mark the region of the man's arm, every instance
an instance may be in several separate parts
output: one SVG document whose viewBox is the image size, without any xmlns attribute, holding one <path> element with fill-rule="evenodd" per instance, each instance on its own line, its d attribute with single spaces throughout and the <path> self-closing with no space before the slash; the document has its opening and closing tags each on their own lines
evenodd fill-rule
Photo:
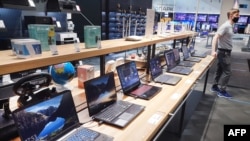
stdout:
<svg viewBox="0 0 250 141">
<path fill-rule="evenodd" d="M 212 42 L 212 46 L 211 55 L 214 57 L 218 56 L 217 55 L 217 46 L 218 40 L 220 36 L 218 33 L 216 33 L 213 38 Z"/>
</svg>

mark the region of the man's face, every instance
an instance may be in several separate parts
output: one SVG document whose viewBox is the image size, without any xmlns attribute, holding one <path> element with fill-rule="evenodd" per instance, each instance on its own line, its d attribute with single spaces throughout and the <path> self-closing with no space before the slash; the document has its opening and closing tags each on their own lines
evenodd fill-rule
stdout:
<svg viewBox="0 0 250 141">
<path fill-rule="evenodd" d="M 237 18 L 235 17 L 239 18 L 240 17 L 239 12 L 232 14 L 232 19 Z"/>
<path fill-rule="evenodd" d="M 230 19 L 233 23 L 237 23 L 239 18 L 240 17 L 239 12 L 234 12 L 236 13 L 232 13 L 230 17 Z"/>
</svg>

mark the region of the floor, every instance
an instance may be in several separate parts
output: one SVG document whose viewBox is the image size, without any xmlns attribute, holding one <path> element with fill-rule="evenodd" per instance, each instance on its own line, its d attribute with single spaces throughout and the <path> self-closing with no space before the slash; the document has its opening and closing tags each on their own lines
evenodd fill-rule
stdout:
<svg viewBox="0 0 250 141">
<path fill-rule="evenodd" d="M 215 70 L 215 63 L 211 68 L 209 74 L 207 87 L 205 95 L 201 96 L 200 101 L 196 107 L 193 113 L 189 113 L 190 115 L 190 120 L 188 120 L 186 124 L 180 137 L 173 133 L 170 133 L 165 136 L 164 140 L 168 141 L 222 141 L 224 134 L 223 129 L 224 125 L 231 124 L 250 124 L 250 87 L 249 78 L 250 80 L 249 66 L 250 52 L 243 52 L 241 48 L 247 45 L 248 38 L 237 38 L 238 36 L 233 40 L 234 46 L 232 56 L 232 75 L 230 79 L 229 85 L 227 91 L 234 97 L 230 100 L 223 98 L 219 98 L 216 94 L 209 91 L 213 81 L 213 77 Z M 210 41 L 207 42 L 207 38 L 196 38 L 195 49 L 199 52 L 205 52 L 210 53 L 212 47 L 206 44 L 210 44 Z M 98 70 L 99 59 L 98 58 L 84 59 L 84 63 L 95 65 Z M 203 84 L 204 80 L 202 78 L 196 86 L 194 91 L 197 93 L 201 93 L 203 89 Z M 118 54 L 112 54 L 106 57 L 106 62 L 110 59 L 114 59 L 125 55 L 123 52 Z M 128 54 L 134 51 L 126 51 L 127 55 Z M 169 43 L 163 44 L 171 46 L 171 43 L 167 42 Z"/>
<path fill-rule="evenodd" d="M 175 136 L 175 138 L 172 138 L 171 141 L 175 140 L 178 141 L 222 141 L 224 138 L 223 126 L 229 124 L 238 124 L 249 125 L 250 123 L 249 116 L 250 118 L 250 84 L 249 82 L 250 76 L 248 60 L 250 59 L 250 52 L 242 52 L 241 48 L 246 46 L 246 40 L 238 39 L 233 39 L 234 46 L 232 56 L 232 75 L 230 79 L 229 85 L 227 89 L 228 91 L 233 97 L 232 99 L 219 98 L 216 94 L 209 91 L 213 81 L 213 77 L 215 70 L 215 64 L 211 67 L 209 75 L 207 87 L 205 95 L 203 95 L 199 103 L 182 133 L 181 137 Z M 206 47 L 206 38 L 204 39 L 198 39 L 195 46 L 196 50 L 201 51 L 210 51 L 212 47 Z M 202 91 L 203 85 L 204 80 L 200 80 L 199 86 L 195 87 L 196 91 Z"/>
<path fill-rule="evenodd" d="M 215 65 L 212 66 L 209 72 L 209 74 L 206 92 L 205 94 L 200 96 L 198 105 L 195 105 L 194 109 L 196 109 L 191 113 L 185 113 L 189 116 L 189 120 L 186 123 L 180 136 L 170 132 L 170 133 L 165 135 L 164 141 L 222 141 L 224 136 L 223 129 L 224 125 L 233 124 L 237 124 L 250 125 L 250 85 L 249 81 L 250 77 L 250 52 L 242 51 L 242 47 L 246 47 L 248 38 L 236 38 L 233 40 L 234 46 L 232 56 L 232 75 L 230 79 L 229 85 L 227 91 L 234 97 L 231 99 L 219 98 L 216 94 L 209 91 L 210 87 L 211 87 L 215 70 Z M 198 52 L 205 52 L 209 53 L 211 51 L 211 47 L 207 46 L 207 38 L 196 38 L 195 41 L 196 41 L 195 48 Z M 83 60 L 84 64 L 94 65 L 96 70 L 99 70 L 100 59 L 95 57 Z M 120 57 L 124 57 L 125 55 L 137 52 L 139 50 L 130 50 L 125 53 L 111 54 L 106 57 L 106 61 L 111 59 L 115 59 Z M 203 89 L 204 77 L 196 86 L 194 90 L 195 93 L 201 94 Z M 171 47 L 172 42 L 169 42 L 158 45 L 160 46 Z M 243 49 L 249 51 L 250 49 Z"/>
</svg>

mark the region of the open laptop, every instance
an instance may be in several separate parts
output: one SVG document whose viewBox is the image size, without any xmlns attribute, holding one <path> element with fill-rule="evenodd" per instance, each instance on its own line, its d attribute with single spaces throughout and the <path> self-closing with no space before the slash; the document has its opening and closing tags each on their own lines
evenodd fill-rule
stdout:
<svg viewBox="0 0 250 141">
<path fill-rule="evenodd" d="M 124 94 L 139 98 L 149 100 L 161 91 L 161 87 L 159 87 L 151 85 L 146 84 L 142 84 L 140 80 L 136 66 L 136 63 L 133 61 L 131 61 L 116 67 L 121 86 L 122 89 Z"/>
<path fill-rule="evenodd" d="M 189 51 L 192 57 L 195 57 L 204 58 L 208 55 L 205 53 L 199 53 L 195 51 L 194 46 L 189 46 Z"/>
<path fill-rule="evenodd" d="M 161 61 L 160 57 L 154 57 L 156 58 L 152 58 L 149 63 L 150 63 L 150 70 L 151 76 L 154 82 L 159 83 L 174 85 L 176 85 L 182 78 L 178 76 L 171 75 L 165 74 L 163 74 L 163 71 L 161 65 Z"/>
<path fill-rule="evenodd" d="M 187 61 L 182 61 L 180 60 L 180 56 L 179 49 L 178 48 L 174 48 L 173 50 L 175 58 L 175 60 L 178 66 L 193 67 L 195 64 L 195 62 Z"/>
<path fill-rule="evenodd" d="M 122 128 L 126 126 L 144 110 L 145 106 L 143 106 L 129 102 L 125 101 L 117 100 L 116 88 L 114 78 L 114 72 L 111 72 L 106 74 L 99 77 L 94 78 L 84 82 L 85 92 L 88 108 L 90 118 L 91 117 L 95 120 L 117 126 Z"/>
<path fill-rule="evenodd" d="M 166 63 L 167 67 L 167 72 L 180 74 L 185 75 L 191 74 L 190 73 L 194 70 L 190 67 L 180 66 L 178 66 L 175 60 L 174 54 L 173 50 L 166 50 L 164 53 Z"/>
<path fill-rule="evenodd" d="M 187 46 L 182 46 L 181 49 L 182 47 L 183 57 L 185 61 L 199 62 L 201 61 L 201 58 L 191 57 L 190 58 L 189 52 Z"/>
<path fill-rule="evenodd" d="M 16 125 L 20 137 L 22 141 L 35 140 L 72 140 L 76 141 L 87 140 L 105 140 L 110 141 L 114 138 L 106 135 L 81 126 L 82 125 L 79 121 L 72 96 L 71 91 L 67 90 L 55 95 L 49 99 L 45 100 L 41 100 L 13 111 L 12 115 Z"/>
</svg>

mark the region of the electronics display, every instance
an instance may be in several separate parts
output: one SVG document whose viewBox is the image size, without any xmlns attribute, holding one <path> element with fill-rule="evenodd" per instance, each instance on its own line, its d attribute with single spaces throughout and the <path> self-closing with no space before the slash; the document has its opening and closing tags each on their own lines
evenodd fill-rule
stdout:
<svg viewBox="0 0 250 141">
<path fill-rule="evenodd" d="M 210 23 L 211 28 L 213 31 L 218 29 L 218 23 Z"/>
<path fill-rule="evenodd" d="M 174 20 L 181 21 L 182 21 L 186 20 L 187 16 L 186 13 L 175 13 L 174 18 Z"/>
<path fill-rule="evenodd" d="M 239 21 L 238 19 L 238 23 L 247 24 L 248 22 L 248 16 L 240 16 Z"/>
<path fill-rule="evenodd" d="M 206 22 L 207 20 L 207 15 L 205 14 L 198 14 L 197 21 L 202 22 Z"/>
<path fill-rule="evenodd" d="M 134 11 L 126 12 L 126 10 L 118 12 L 109 12 L 108 27 L 109 33 L 108 38 L 111 39 L 116 39 L 125 37 L 130 36 L 136 35 L 137 36 L 141 36 L 145 34 L 145 30 L 146 18 L 144 13 L 139 11 L 139 12 Z"/>
<path fill-rule="evenodd" d="M 210 22 L 217 23 L 218 21 L 218 19 L 219 15 L 208 15 L 207 21 Z"/>
<path fill-rule="evenodd" d="M 192 13 L 188 13 L 187 16 L 186 16 L 188 21 L 195 21 L 195 14 Z"/>
</svg>

